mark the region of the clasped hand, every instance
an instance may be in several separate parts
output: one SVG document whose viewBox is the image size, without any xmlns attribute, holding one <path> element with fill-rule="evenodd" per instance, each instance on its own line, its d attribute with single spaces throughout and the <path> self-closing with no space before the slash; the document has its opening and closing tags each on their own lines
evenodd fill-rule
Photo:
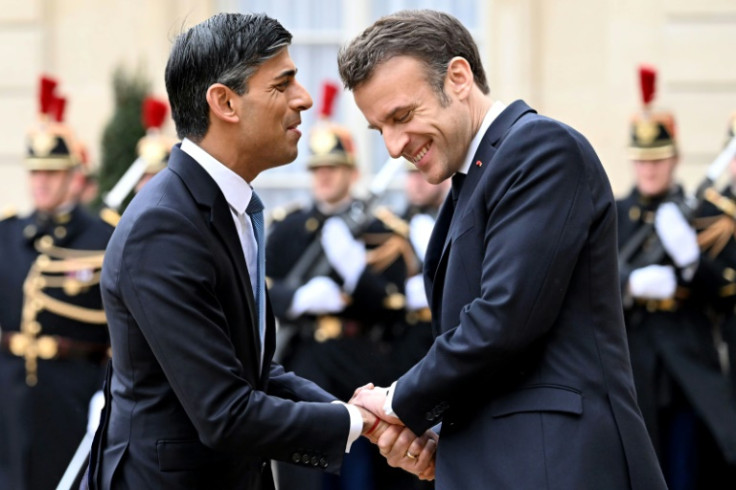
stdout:
<svg viewBox="0 0 736 490">
<path fill-rule="evenodd" d="M 361 410 L 364 420 L 364 426 L 363 435 L 376 445 L 390 466 L 401 468 L 415 475 L 421 480 L 433 480 L 435 472 L 435 454 L 439 437 L 434 431 L 428 430 L 420 436 L 416 435 L 396 417 L 387 415 L 383 408 L 388 390 L 384 388 L 378 388 L 370 384 L 357 388 L 349 403 L 358 406 Z"/>
</svg>

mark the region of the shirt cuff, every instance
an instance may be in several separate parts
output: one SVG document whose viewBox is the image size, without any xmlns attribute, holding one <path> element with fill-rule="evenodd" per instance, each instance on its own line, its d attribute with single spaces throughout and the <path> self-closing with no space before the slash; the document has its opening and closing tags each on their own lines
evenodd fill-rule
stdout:
<svg viewBox="0 0 736 490">
<path fill-rule="evenodd" d="M 393 398 L 394 393 L 397 381 L 394 381 L 391 385 L 387 390 L 386 398 L 383 407 L 384 412 L 387 416 L 398 417 L 394 411 L 392 406 Z"/>
<path fill-rule="evenodd" d="M 350 427 L 345 452 L 349 453 L 352 444 L 361 436 L 363 427 L 363 418 L 359 410 L 356 406 L 350 405 L 338 400 L 331 402 L 341 404 L 348 410 L 350 418 Z"/>
</svg>

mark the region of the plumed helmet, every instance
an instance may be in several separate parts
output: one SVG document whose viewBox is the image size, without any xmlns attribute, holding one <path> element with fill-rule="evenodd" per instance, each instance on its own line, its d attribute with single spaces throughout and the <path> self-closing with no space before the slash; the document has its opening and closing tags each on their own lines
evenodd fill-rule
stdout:
<svg viewBox="0 0 736 490">
<path fill-rule="evenodd" d="M 63 122 L 66 105 L 66 98 L 58 96 L 55 92 L 58 84 L 57 80 L 43 75 L 40 79 L 39 92 L 39 116 L 37 122 L 27 131 L 27 150 L 25 158 L 25 166 L 30 170 L 65 170 L 75 167 L 80 164 L 81 158 L 79 151 L 81 147 L 78 143 L 71 129 Z"/>
<path fill-rule="evenodd" d="M 322 105 L 319 115 L 319 119 L 310 132 L 309 139 L 310 156 L 307 164 L 309 169 L 325 166 L 334 166 L 338 165 L 355 166 L 355 146 L 353 138 L 350 132 L 346 127 L 336 124 L 330 120 L 334 107 L 334 103 L 338 90 L 338 86 L 331 82 L 325 82 L 323 86 Z"/>
<path fill-rule="evenodd" d="M 656 71 L 652 66 L 642 65 L 639 71 L 643 109 L 631 116 L 629 144 L 628 148 L 629 158 L 633 160 L 657 160 L 677 156 L 676 133 L 676 123 L 673 113 L 653 108 L 651 103 L 654 99 L 656 88 Z"/>
<path fill-rule="evenodd" d="M 166 101 L 151 96 L 147 96 L 143 101 L 142 106 L 142 120 L 143 124 L 146 129 L 146 135 L 140 139 L 137 145 L 137 155 L 148 162 L 145 173 L 155 174 L 162 170 L 166 167 L 173 145 L 177 142 L 174 138 L 164 135 L 161 130 L 168 113 L 168 105 Z"/>
</svg>

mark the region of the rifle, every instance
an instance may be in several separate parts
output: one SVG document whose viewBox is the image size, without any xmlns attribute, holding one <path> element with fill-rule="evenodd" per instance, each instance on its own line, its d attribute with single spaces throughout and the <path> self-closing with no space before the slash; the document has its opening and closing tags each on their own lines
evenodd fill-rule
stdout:
<svg viewBox="0 0 736 490">
<path fill-rule="evenodd" d="M 148 165 L 148 161 L 142 157 L 138 157 L 130 166 L 111 190 L 103 197 L 103 203 L 109 208 L 118 211 L 121 205 L 144 175 Z"/>
<path fill-rule="evenodd" d="M 664 247 L 658 237 L 653 223 L 646 223 L 624 244 L 619 253 L 620 270 L 628 272 L 645 265 L 659 263 L 665 255 Z M 731 161 L 736 157 L 736 136 L 734 136 L 709 166 L 703 179 L 696 189 L 694 196 L 685 199 L 681 202 L 677 203 L 686 219 L 691 223 L 705 198 L 706 190 L 713 186 L 726 169 Z M 636 256 L 636 262 L 634 258 L 636 253 L 642 250 L 643 245 L 650 241 L 650 246 L 647 251 Z"/>
</svg>

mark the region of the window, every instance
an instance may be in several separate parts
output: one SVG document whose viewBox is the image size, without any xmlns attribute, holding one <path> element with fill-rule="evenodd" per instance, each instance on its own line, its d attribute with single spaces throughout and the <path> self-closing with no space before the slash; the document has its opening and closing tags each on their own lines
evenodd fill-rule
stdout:
<svg viewBox="0 0 736 490">
<path fill-rule="evenodd" d="M 474 35 L 482 49 L 482 21 L 485 17 L 481 0 L 456 1 L 448 0 L 232 0 L 220 2 L 223 10 L 258 13 L 262 12 L 279 20 L 293 35 L 290 53 L 299 71 L 297 77 L 314 98 L 314 108 L 302 114 L 302 129 L 304 134 L 299 143 L 299 157 L 290 165 L 270 170 L 256 180 L 257 190 L 269 209 L 295 201 L 310 202 L 310 179 L 305 165 L 309 155 L 308 138 L 310 128 L 314 125 L 321 102 L 321 88 L 324 81 L 329 80 L 341 85 L 336 60 L 339 47 L 381 16 L 403 9 L 428 8 L 444 11 L 456 16 Z M 358 164 L 361 169 L 365 189 L 371 176 L 381 168 L 389 157 L 380 135 L 375 131 L 369 131 L 365 120 L 354 104 L 351 93 L 343 91 L 337 97 L 332 118 L 336 123 L 349 127 L 353 133 L 358 151 Z M 400 186 L 395 186 L 385 197 L 385 201 L 398 210 L 402 204 Z"/>
</svg>

